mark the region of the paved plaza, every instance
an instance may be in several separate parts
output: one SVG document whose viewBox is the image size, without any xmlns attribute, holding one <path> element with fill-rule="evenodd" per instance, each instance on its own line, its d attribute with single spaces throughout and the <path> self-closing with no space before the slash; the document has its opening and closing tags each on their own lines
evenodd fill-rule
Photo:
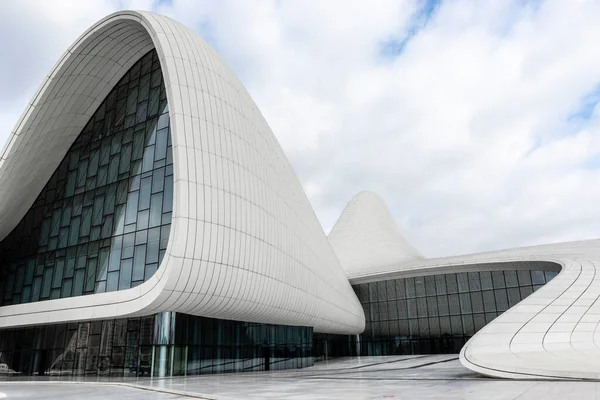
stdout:
<svg viewBox="0 0 600 400">
<path fill-rule="evenodd" d="M 22 378 L 0 382 L 0 391 L 10 399 L 82 399 L 91 400 L 112 398 L 129 400 L 146 399 L 286 399 L 443 399 L 447 400 L 462 399 L 524 400 L 581 399 L 597 399 L 600 395 L 600 382 L 519 380 L 490 379 L 475 374 L 461 366 L 456 355 L 436 355 L 431 356 L 400 356 L 351 358 L 318 363 L 314 367 L 296 370 L 196 376 L 159 379 L 80 380 L 72 381 L 67 380 L 29 379 Z"/>
</svg>

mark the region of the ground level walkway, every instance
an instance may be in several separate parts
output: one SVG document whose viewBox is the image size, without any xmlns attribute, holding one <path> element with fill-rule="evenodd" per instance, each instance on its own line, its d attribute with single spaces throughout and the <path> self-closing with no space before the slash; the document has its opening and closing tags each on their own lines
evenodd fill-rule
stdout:
<svg viewBox="0 0 600 400">
<path fill-rule="evenodd" d="M 530 400 L 577 399 L 600 399 L 600 382 L 552 381 L 514 381 L 485 378 L 475 374 L 460 365 L 457 355 L 429 355 L 425 356 L 396 356 L 343 359 L 317 363 L 314 367 L 296 370 L 210 375 L 153 379 L 146 378 L 110 380 L 64 380 L 60 381 L 36 378 L 32 379 L 20 378 L 0 382 L 0 391 L 10 399 L 49 399 L 72 400 L 76 399 L 97 400 L 110 398 L 131 400 L 146 399 L 285 399 L 441 399 L 448 400 L 461 399 Z"/>
</svg>

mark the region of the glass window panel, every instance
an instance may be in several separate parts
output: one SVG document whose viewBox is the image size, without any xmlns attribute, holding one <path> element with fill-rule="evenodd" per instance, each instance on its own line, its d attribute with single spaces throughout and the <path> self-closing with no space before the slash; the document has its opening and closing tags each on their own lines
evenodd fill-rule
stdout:
<svg viewBox="0 0 600 400">
<path fill-rule="evenodd" d="M 495 312 L 496 308 L 494 294 L 492 290 L 487 290 L 482 292 L 483 301 L 484 307 L 485 312 Z"/>
<path fill-rule="evenodd" d="M 530 285 L 532 284 L 530 271 L 522 270 L 517 271 L 519 286 L 525 286 Z"/>
<path fill-rule="evenodd" d="M 114 291 L 118 290 L 119 276 L 119 271 L 116 271 L 108 273 L 108 275 L 106 283 L 106 292 Z"/>
<path fill-rule="evenodd" d="M 427 296 L 436 296 L 435 278 L 432 274 L 431 276 L 426 276 L 425 279 L 425 288 Z"/>
<path fill-rule="evenodd" d="M 121 260 L 121 264 L 119 280 L 119 290 L 130 288 L 131 286 L 132 275 L 133 259 Z"/>
<path fill-rule="evenodd" d="M 408 314 L 408 318 L 415 318 L 418 316 L 417 311 L 417 303 L 416 299 L 407 299 L 407 306 Z"/>
<path fill-rule="evenodd" d="M 447 294 L 445 277 L 444 275 L 436 275 L 435 278 L 436 288 L 436 292 L 438 295 Z"/>
<path fill-rule="evenodd" d="M 160 90 L 159 88 L 155 88 L 150 90 L 150 92 L 148 104 L 148 117 L 156 116 L 158 114 L 160 101 Z"/>
<path fill-rule="evenodd" d="M 55 267 L 54 271 L 54 275 L 52 284 L 52 288 L 60 288 L 61 284 L 62 284 L 63 274 L 64 264 L 64 260 L 58 260 Z"/>
<path fill-rule="evenodd" d="M 83 290 L 85 273 L 85 269 L 76 269 L 75 272 L 73 290 L 73 296 L 78 296 L 83 294 Z"/>
<path fill-rule="evenodd" d="M 379 313 L 379 317 L 381 321 L 387 320 L 389 319 L 388 315 L 388 311 L 387 302 L 383 301 L 378 303 Z"/>
<path fill-rule="evenodd" d="M 545 276 L 546 282 L 548 282 L 555 277 L 558 273 L 553 271 L 545 271 Z"/>
<path fill-rule="evenodd" d="M 124 224 L 126 225 L 131 224 L 136 222 L 137 218 L 137 214 L 138 208 L 137 208 L 139 196 L 139 192 L 137 191 L 129 194 L 129 196 L 126 207 L 125 221 Z"/>
<path fill-rule="evenodd" d="M 365 303 L 369 302 L 368 284 L 361 284 L 353 286 L 357 291 L 357 295 L 361 303 Z"/>
<path fill-rule="evenodd" d="M 509 306 L 508 304 L 508 300 L 507 293 L 506 289 L 495 289 L 494 292 L 495 299 L 497 311 L 499 312 L 503 312 L 507 310 Z"/>
<path fill-rule="evenodd" d="M 147 280 L 155 273 L 158 268 L 158 264 L 148 264 L 147 266 L 146 264 L 145 276 L 145 280 Z"/>
<path fill-rule="evenodd" d="M 421 298 L 417 298 L 417 315 L 420 317 L 426 317 L 428 316 L 427 311 L 427 302 L 425 297 L 419 297 Z"/>
<path fill-rule="evenodd" d="M 469 293 L 461 293 L 459 296 L 461 314 L 470 314 L 474 311 L 472 311 L 471 302 L 471 297 Z"/>
<path fill-rule="evenodd" d="M 152 176 L 147 178 L 141 179 L 140 188 L 139 201 L 137 209 L 142 210 L 148 209 L 150 206 L 150 200 L 152 181 Z"/>
<path fill-rule="evenodd" d="M 521 301 L 521 296 L 519 288 L 508 288 L 507 291 L 509 307 L 511 307 L 517 304 Z"/>
<path fill-rule="evenodd" d="M 452 334 L 459 335 L 463 334 L 462 320 L 461 316 L 451 316 L 450 318 Z"/>
<path fill-rule="evenodd" d="M 173 181 L 172 179 L 169 179 L 165 180 L 164 190 L 163 207 L 163 213 L 171 212 L 172 211 L 173 199 Z"/>
<path fill-rule="evenodd" d="M 483 300 L 481 292 L 472 292 L 470 293 L 471 297 L 471 303 L 472 309 L 474 313 L 480 313 L 484 312 Z"/>
<path fill-rule="evenodd" d="M 142 172 L 148 172 L 152 170 L 153 169 L 154 155 L 154 150 L 155 146 L 153 145 L 145 148 L 144 151 L 142 165 Z"/>
<path fill-rule="evenodd" d="M 419 330 L 418 319 L 416 318 L 408 320 L 408 322 L 410 335 L 415 335 L 415 336 L 419 335 Z"/>
<path fill-rule="evenodd" d="M 497 313 L 493 312 L 487 313 L 486 311 L 485 316 L 486 324 L 488 324 L 494 319 L 497 317 Z"/>
<path fill-rule="evenodd" d="M 448 299 L 448 295 L 443 295 L 441 296 L 437 296 L 438 309 L 438 313 L 440 316 L 444 316 L 449 315 Z"/>
<path fill-rule="evenodd" d="M 517 272 L 513 270 L 506 270 L 508 271 L 504 271 L 505 276 L 506 286 L 510 288 L 517 287 L 518 287 L 518 283 Z"/>
<path fill-rule="evenodd" d="M 533 285 L 541 285 L 545 284 L 545 276 L 543 271 L 531 271 L 531 280 Z"/>
<path fill-rule="evenodd" d="M 370 283 L 368 284 L 369 296 L 369 301 L 372 302 L 376 302 L 377 300 L 377 288 L 376 283 Z"/>
<path fill-rule="evenodd" d="M 461 312 L 460 308 L 459 295 L 457 294 L 450 294 L 452 295 L 448 295 L 448 301 L 449 311 L 450 315 L 459 315 Z"/>
<path fill-rule="evenodd" d="M 444 316 L 446 317 L 440 317 L 439 319 L 439 323 L 441 335 L 450 335 L 452 332 L 450 321 L 450 317 Z"/>
<path fill-rule="evenodd" d="M 426 295 L 425 284 L 425 278 L 423 277 L 416 277 L 415 279 L 414 277 L 415 287 L 415 292 L 417 297 L 423 297 Z"/>
<path fill-rule="evenodd" d="M 158 131 L 156 137 L 155 151 L 154 156 L 154 160 L 158 160 L 165 159 L 167 156 L 168 139 L 169 133 L 169 128 L 165 128 Z"/>
<path fill-rule="evenodd" d="M 527 297 L 534 292 L 532 286 L 522 286 L 518 289 L 520 289 L 521 297 L 521 299 L 523 299 Z"/>
<path fill-rule="evenodd" d="M 394 320 L 398 319 L 398 312 L 395 299 L 394 301 L 389 301 L 387 302 L 388 310 L 388 318 L 392 320 Z"/>
<path fill-rule="evenodd" d="M 387 280 L 385 283 L 386 287 L 386 291 L 387 299 L 390 300 L 395 300 L 396 298 L 395 280 Z"/>
<path fill-rule="evenodd" d="M 433 316 L 437 316 L 438 314 L 438 308 L 437 299 L 435 296 L 431 296 L 426 298 L 427 300 L 427 316 L 431 317 Z"/>
<path fill-rule="evenodd" d="M 503 271 L 492 271 L 492 278 L 493 286 L 495 289 L 504 288 L 506 287 L 504 279 L 504 276 Z"/>
<path fill-rule="evenodd" d="M 397 298 L 400 299 L 405 299 L 406 297 L 406 289 L 404 279 L 396 279 L 396 288 Z"/>
<path fill-rule="evenodd" d="M 398 300 L 396 303 L 398 311 L 398 318 L 401 319 L 406 319 L 409 317 L 408 314 L 407 301 L 405 300 Z"/>
<path fill-rule="evenodd" d="M 419 323 L 419 335 L 424 338 L 430 337 L 429 324 L 428 318 L 420 318 L 418 319 Z M 423 299 L 418 299 L 421 300 L 425 300 Z"/>
<path fill-rule="evenodd" d="M 381 302 L 386 300 L 386 286 L 384 281 L 379 281 L 381 282 L 376 282 L 377 300 Z M 158 251 L 158 247 L 156 245 L 156 252 Z M 157 258 L 156 257 L 156 261 L 151 261 L 153 262 L 157 262 Z M 150 253 L 150 249 L 148 249 L 148 253 Z M 148 241 L 150 242 L 150 237 Z M 158 256 L 158 254 L 155 255 Z M 150 248 L 150 243 L 149 246 Z"/>
<path fill-rule="evenodd" d="M 481 329 L 486 325 L 486 321 L 485 316 L 484 314 L 474 314 L 473 317 L 475 332 L 479 331 Z"/>
<path fill-rule="evenodd" d="M 370 303 L 371 316 L 371 320 L 374 321 L 380 321 L 381 319 L 380 312 L 379 303 Z"/>
<path fill-rule="evenodd" d="M 63 280 L 61 296 L 61 298 L 70 297 L 72 296 L 72 279 L 66 279 L 64 280 Z"/>
<path fill-rule="evenodd" d="M 87 264 L 86 280 L 84 292 L 93 292 L 95 287 L 96 275 L 97 260 L 98 259 L 94 258 L 89 260 Z"/>
<path fill-rule="evenodd" d="M 479 274 L 479 272 L 469 272 L 468 274 L 469 286 L 469 290 L 472 291 L 480 291 L 481 289 L 481 282 Z"/>
<path fill-rule="evenodd" d="M 407 278 L 405 279 L 406 291 L 406 297 L 409 298 L 414 298 L 416 295 L 414 278 Z"/>
<path fill-rule="evenodd" d="M 447 293 L 457 293 L 458 291 L 458 286 L 456 274 L 447 274 L 446 277 L 447 289 Z"/>
<path fill-rule="evenodd" d="M 439 319 L 437 318 L 429 318 L 429 323 L 430 335 L 435 338 L 440 337 L 440 328 Z"/>
<path fill-rule="evenodd" d="M 139 280 L 144 278 L 145 268 L 146 248 L 145 244 L 141 246 L 136 246 L 135 249 L 133 263 L 133 280 Z"/>
<path fill-rule="evenodd" d="M 480 274 L 481 282 L 481 286 L 483 290 L 493 289 L 493 285 L 490 271 L 481 271 Z"/>
<path fill-rule="evenodd" d="M 52 267 L 48 267 L 50 268 L 45 268 L 43 278 L 42 294 L 41 295 L 42 298 L 48 298 L 50 295 L 50 291 L 52 284 L 52 279 L 54 268 Z"/>
<path fill-rule="evenodd" d="M 469 284 L 468 277 L 467 273 L 459 273 L 455 275 L 457 275 L 458 291 L 462 293 L 470 291 L 469 290 Z"/>
<path fill-rule="evenodd" d="M 462 317 L 463 333 L 466 335 L 473 335 L 475 332 L 474 326 L 473 317 L 470 313 L 466 315 L 462 315 Z"/>
</svg>

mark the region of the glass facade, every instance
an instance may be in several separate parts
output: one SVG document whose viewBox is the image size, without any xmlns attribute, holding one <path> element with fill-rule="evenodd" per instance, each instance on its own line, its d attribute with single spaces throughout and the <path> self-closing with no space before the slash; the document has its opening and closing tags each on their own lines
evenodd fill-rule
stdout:
<svg viewBox="0 0 600 400">
<path fill-rule="evenodd" d="M 397 279 L 354 285 L 354 289 L 363 307 L 366 319 L 366 329 L 360 337 L 360 355 L 423 354 L 458 353 L 467 340 L 476 332 L 499 315 L 525 298 L 556 276 L 555 267 L 549 267 L 550 270 L 502 270 L 445 274 L 411 278 Z"/>
<path fill-rule="evenodd" d="M 212 319 L 171 312 L 146 317 L 49 325 L 0 330 L 0 374 L 66 376 L 86 375 L 95 376 L 166 376 L 292 368 L 298 368 L 313 365 L 312 350 L 312 328 L 305 327 L 283 326 Z"/>
<path fill-rule="evenodd" d="M 169 236 L 173 196 L 173 170 L 168 108 L 160 64 L 156 53 L 153 49 L 131 68 L 112 90 L 91 118 L 29 210 L 18 225 L 0 244 L 0 306 L 127 289 L 143 283 L 156 272 L 165 251 Z M 77 368 L 88 368 L 78 364 Z"/>
</svg>

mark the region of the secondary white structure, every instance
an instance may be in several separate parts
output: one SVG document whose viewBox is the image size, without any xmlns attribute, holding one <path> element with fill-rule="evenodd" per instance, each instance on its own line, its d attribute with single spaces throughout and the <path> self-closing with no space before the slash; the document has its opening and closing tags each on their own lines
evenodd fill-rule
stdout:
<svg viewBox="0 0 600 400">
<path fill-rule="evenodd" d="M 546 270 L 560 273 L 541 288 L 504 312 L 476 333 L 461 350 L 460 359 L 465 366 L 477 372 L 491 376 L 517 379 L 550 378 L 600 379 L 600 275 L 596 266 L 600 261 L 600 240 L 537 246 L 470 255 L 431 259 L 418 259 L 414 250 L 399 233 L 380 198 L 364 191 L 353 198 L 329 236 L 353 286 L 368 282 L 389 282 L 395 279 L 481 271 Z M 383 256 L 392 254 L 389 262 L 381 262 Z"/>
<path fill-rule="evenodd" d="M 373 271 L 385 270 L 405 261 L 423 258 L 413 246 L 404 238 L 385 203 L 377 194 L 367 191 L 363 191 L 354 196 L 348 204 L 328 236 L 330 242 L 347 276 L 351 277 Z"/>
<path fill-rule="evenodd" d="M 102 319 L 174 311 L 209 317 L 268 323 L 311 326 L 318 332 L 358 334 L 365 328 L 363 312 L 290 165 L 264 119 L 243 86 L 215 52 L 193 31 L 166 17 L 146 12 L 125 11 L 110 15 L 91 27 L 70 47 L 48 75 L 15 127 L 0 160 L 0 239 L 6 237 L 26 213 L 92 115 L 120 79 L 144 55 L 155 48 L 161 65 L 171 121 L 174 175 L 174 201 L 171 231 L 165 256 L 156 273 L 142 284 L 130 289 L 80 296 L 75 303 L 68 298 L 0 307 L 0 327 L 7 327 L 82 320 Z"/>
</svg>

